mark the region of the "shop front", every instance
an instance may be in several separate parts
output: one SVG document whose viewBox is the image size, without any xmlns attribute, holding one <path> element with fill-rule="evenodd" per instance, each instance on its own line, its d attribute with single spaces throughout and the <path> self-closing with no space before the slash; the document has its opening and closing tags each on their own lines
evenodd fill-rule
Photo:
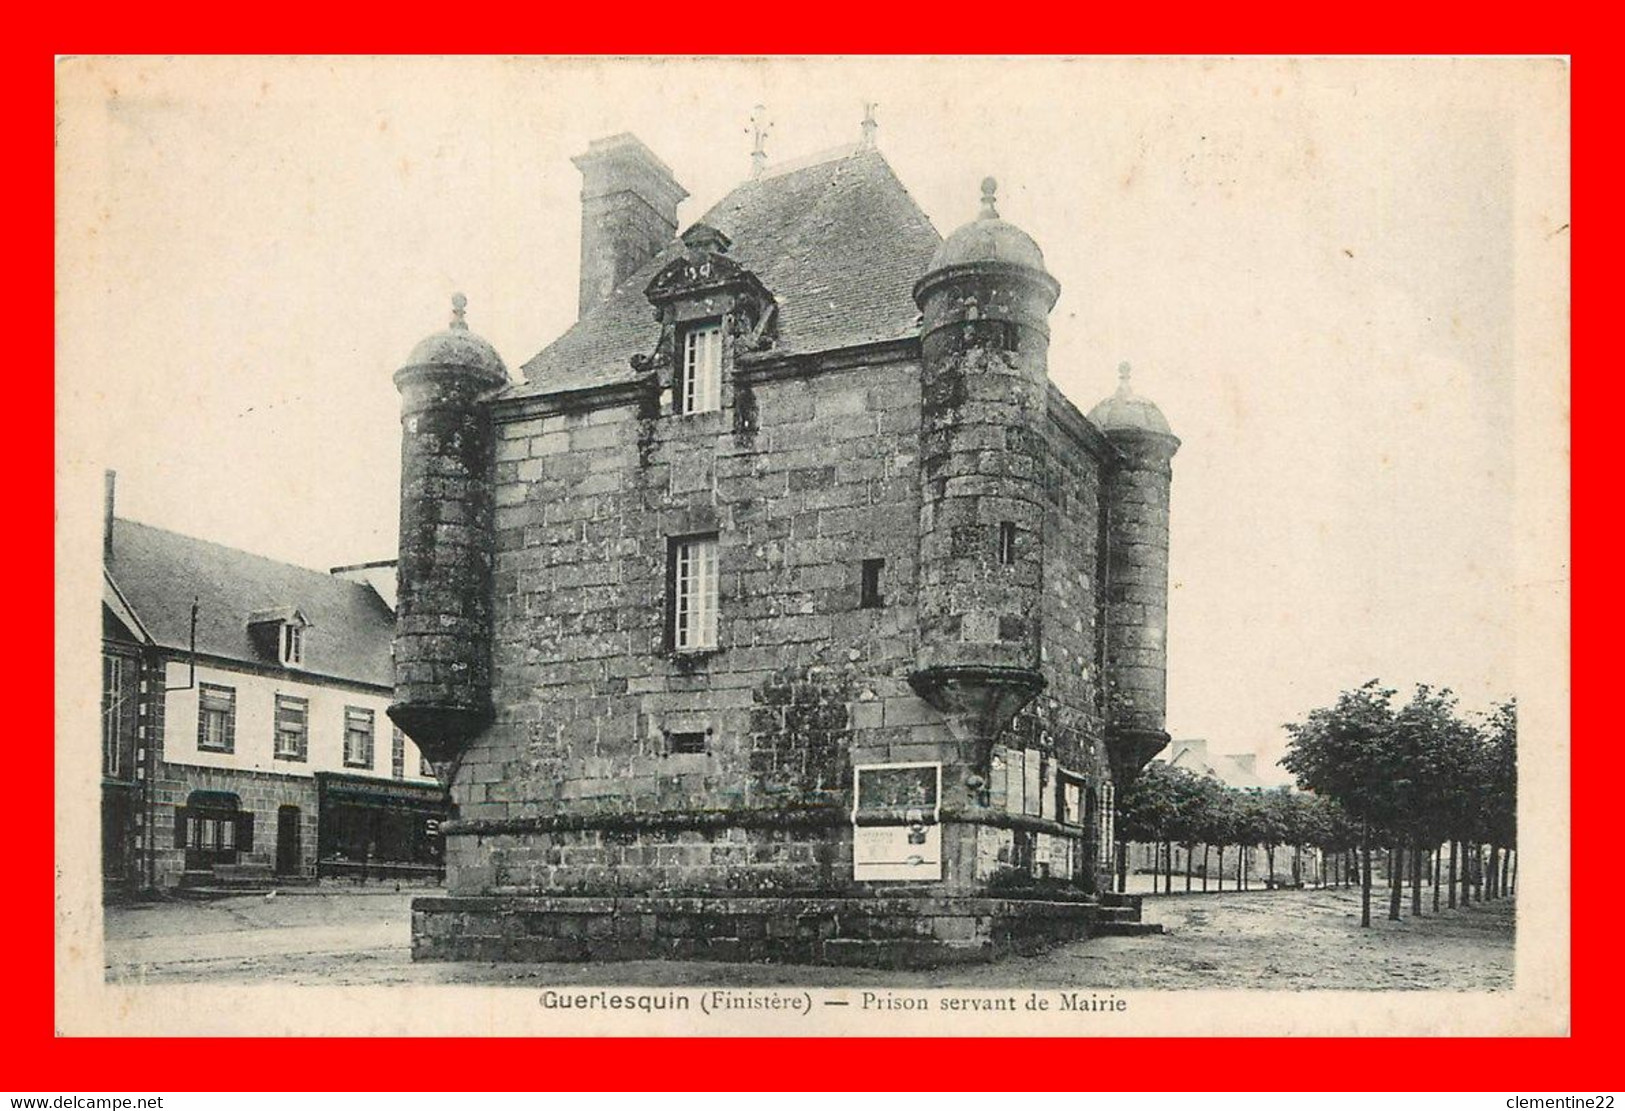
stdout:
<svg viewBox="0 0 1625 1111">
<path fill-rule="evenodd" d="M 449 814 L 449 801 L 441 787 L 317 772 L 319 818 L 317 872 L 322 877 L 347 877 L 359 880 L 438 879 L 444 875 L 444 847 L 440 826 Z"/>
</svg>

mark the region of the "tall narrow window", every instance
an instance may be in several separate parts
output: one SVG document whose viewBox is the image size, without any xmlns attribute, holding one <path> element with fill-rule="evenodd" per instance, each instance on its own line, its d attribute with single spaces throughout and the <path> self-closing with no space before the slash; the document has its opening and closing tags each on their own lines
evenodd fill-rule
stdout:
<svg viewBox="0 0 1625 1111">
<path fill-rule="evenodd" d="M 878 558 L 864 560 L 862 564 L 860 608 L 877 608 L 883 605 L 883 598 L 881 588 L 881 579 L 885 561 Z"/>
<path fill-rule="evenodd" d="M 303 662 L 303 627 L 290 622 L 282 625 L 281 644 L 281 662 L 288 666 L 301 666 Z"/>
<path fill-rule="evenodd" d="M 1012 565 L 1015 561 L 1016 539 L 1016 527 L 1014 523 L 1009 521 L 1000 522 L 999 531 L 999 562 L 1004 565 Z"/>
<path fill-rule="evenodd" d="M 722 349 L 722 330 L 719 321 L 689 326 L 682 334 L 682 348 L 679 380 L 676 385 L 676 408 L 678 413 L 685 414 L 713 411 L 720 408 L 720 396 Z"/>
<path fill-rule="evenodd" d="M 234 727 L 235 693 L 233 688 L 205 683 L 199 683 L 199 714 L 197 746 L 200 751 L 230 753 L 234 752 Z"/>
<path fill-rule="evenodd" d="M 346 767 L 371 768 L 373 763 L 373 731 L 374 715 L 371 709 L 352 707 L 346 707 L 345 718 L 344 760 Z"/>
<path fill-rule="evenodd" d="M 391 766 L 392 778 L 401 779 L 405 777 L 405 736 L 399 728 L 395 726 L 392 730 Z"/>
<path fill-rule="evenodd" d="M 278 694 L 275 700 L 275 718 L 274 759 L 301 762 L 308 758 L 308 699 Z"/>
<path fill-rule="evenodd" d="M 103 747 L 102 770 L 104 775 L 117 778 L 125 772 L 125 758 L 128 741 L 133 734 L 138 684 L 135 678 L 134 659 L 108 653 L 104 659 L 103 720 Z"/>
<path fill-rule="evenodd" d="M 672 540 L 670 551 L 670 585 L 671 643 L 677 650 L 698 650 L 714 648 L 717 642 L 717 537 L 709 536 Z"/>
</svg>

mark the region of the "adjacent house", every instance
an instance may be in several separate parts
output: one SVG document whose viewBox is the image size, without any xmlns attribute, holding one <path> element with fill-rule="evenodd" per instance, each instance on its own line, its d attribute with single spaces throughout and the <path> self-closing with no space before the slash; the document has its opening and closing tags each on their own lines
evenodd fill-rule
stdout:
<svg viewBox="0 0 1625 1111">
<path fill-rule="evenodd" d="M 296 882 L 322 876 L 386 879 L 435 877 L 441 873 L 445 795 L 416 745 L 390 723 L 392 610 L 365 579 L 384 570 L 375 563 L 325 574 L 114 516 L 111 474 L 104 530 L 102 809 L 104 882 L 109 894 L 156 888 Z"/>
</svg>

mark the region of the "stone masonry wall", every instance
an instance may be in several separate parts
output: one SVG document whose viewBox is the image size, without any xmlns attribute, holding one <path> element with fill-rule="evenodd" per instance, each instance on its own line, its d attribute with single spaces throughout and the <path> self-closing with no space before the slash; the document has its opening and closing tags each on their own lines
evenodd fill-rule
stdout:
<svg viewBox="0 0 1625 1111">
<path fill-rule="evenodd" d="M 729 374 L 720 412 L 674 417 L 657 398 L 626 393 L 591 408 L 497 412 L 494 724 L 468 748 L 451 788 L 459 819 L 448 831 L 448 886 L 454 896 L 540 892 L 859 892 L 889 888 L 851 881 L 850 793 L 853 762 L 962 761 L 964 746 L 906 683 L 916 658 L 920 371 L 914 361 L 898 360 L 803 374 Z M 1098 477 L 1076 443 L 1062 436 L 1047 449 L 1059 458 L 1043 538 L 1059 550 L 1043 596 L 1043 626 L 1058 630 L 1044 665 L 1053 686 L 1018 723 L 1011 744 L 1042 749 L 1049 766 L 1099 781 L 1094 598 L 1087 582 L 1096 554 Z M 677 654 L 666 643 L 667 557 L 671 537 L 717 535 L 720 617 L 716 651 Z M 952 823 L 944 830 L 945 890 L 975 884 L 1011 862 L 1012 831 Z M 944 809 L 1006 808 L 1005 798 L 944 769 Z M 880 607 L 859 607 L 863 560 L 884 559 Z M 671 753 L 665 734 L 710 729 L 708 752 Z M 1070 837 L 1037 834 L 1051 857 L 1071 852 Z M 1007 850 L 986 860 L 986 845 L 1002 840 Z"/>
<path fill-rule="evenodd" d="M 301 872 L 312 876 L 316 866 L 318 813 L 315 781 L 311 779 L 166 763 L 160 763 L 154 789 L 155 885 L 160 888 L 176 886 L 185 867 L 185 850 L 176 845 L 175 814 L 193 791 L 217 791 L 237 795 L 241 809 L 254 814 L 253 842 L 251 848 L 238 853 L 239 865 L 268 870 L 275 868 L 278 808 L 286 804 L 300 807 Z"/>
<path fill-rule="evenodd" d="M 449 878 L 454 894 L 486 890 L 585 890 L 605 881 L 646 890 L 705 888 L 725 881 L 765 888 L 820 889 L 850 880 L 850 848 L 839 868 L 853 760 L 941 759 L 942 725 L 905 683 L 914 655 L 919 386 L 917 363 L 890 363 L 747 383 L 731 374 L 722 411 L 677 417 L 651 397 L 584 411 L 551 413 L 498 422 L 494 675 L 495 724 L 469 750 L 452 788 L 460 819 L 485 826 L 474 849 L 468 833 L 449 837 Z M 665 644 L 669 539 L 711 533 L 718 537 L 720 619 L 716 651 L 679 654 Z M 503 824 L 578 816 L 713 813 L 812 811 L 815 823 L 767 822 L 780 828 L 746 828 L 495 831 Z M 859 608 L 864 559 L 884 559 L 881 607 Z M 709 752 L 670 753 L 665 734 L 710 729 Z"/>
</svg>

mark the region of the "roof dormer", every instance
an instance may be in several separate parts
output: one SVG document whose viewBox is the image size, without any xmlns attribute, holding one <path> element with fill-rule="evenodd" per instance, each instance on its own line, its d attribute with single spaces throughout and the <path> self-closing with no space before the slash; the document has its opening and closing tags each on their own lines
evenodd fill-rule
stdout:
<svg viewBox="0 0 1625 1111">
<path fill-rule="evenodd" d="M 249 636 L 260 655 L 285 667 L 300 668 L 304 666 L 306 632 L 310 623 L 298 609 L 290 606 L 284 606 L 258 610 L 251 614 L 248 621 Z"/>
</svg>

